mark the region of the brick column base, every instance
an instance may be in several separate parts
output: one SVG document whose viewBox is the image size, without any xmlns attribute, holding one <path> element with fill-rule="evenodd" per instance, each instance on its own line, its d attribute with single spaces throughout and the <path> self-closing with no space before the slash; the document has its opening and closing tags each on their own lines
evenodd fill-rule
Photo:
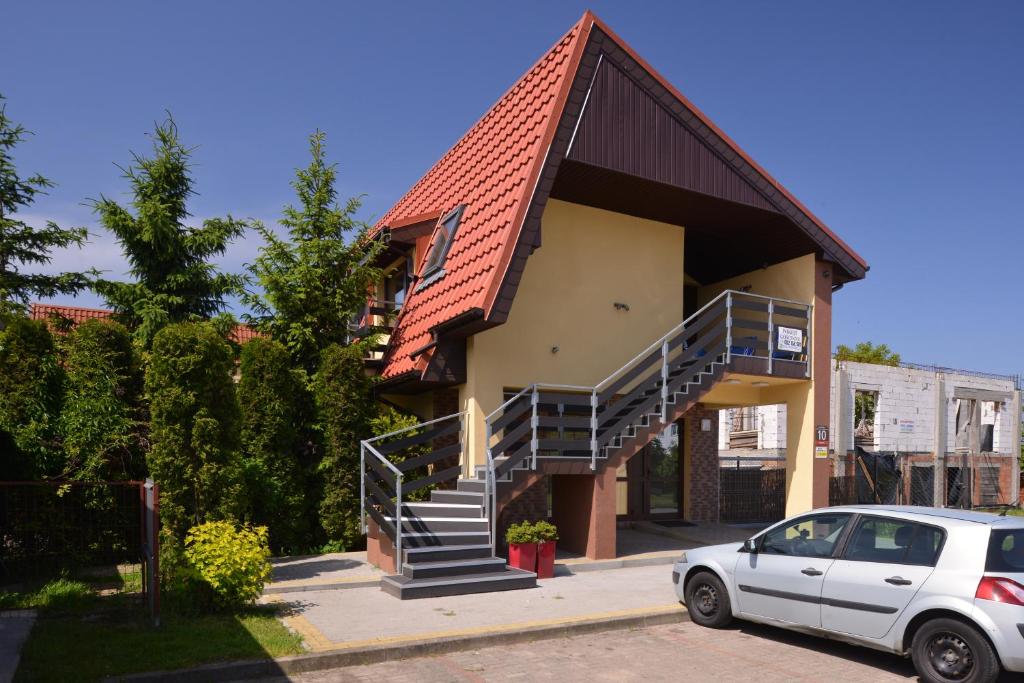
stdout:
<svg viewBox="0 0 1024 683">
<path fill-rule="evenodd" d="M 392 574 L 396 573 L 395 549 L 392 542 L 379 528 L 377 524 L 373 519 L 369 519 L 367 537 L 367 559 L 370 564 L 377 567 L 383 571 Z"/>
<path fill-rule="evenodd" d="M 616 469 L 611 467 L 605 467 L 603 472 L 595 475 L 556 475 L 552 477 L 553 520 L 558 527 L 560 537 L 559 544 L 570 551 L 583 554 L 590 559 L 612 559 L 616 557 Z"/>
</svg>

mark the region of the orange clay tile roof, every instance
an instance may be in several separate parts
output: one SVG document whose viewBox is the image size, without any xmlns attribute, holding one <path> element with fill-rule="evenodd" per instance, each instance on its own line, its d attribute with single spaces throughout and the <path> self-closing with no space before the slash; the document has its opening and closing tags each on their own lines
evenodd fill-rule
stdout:
<svg viewBox="0 0 1024 683">
<path fill-rule="evenodd" d="M 603 32 L 768 181 L 866 270 L 867 263 L 752 159 L 695 106 L 589 10 L 380 220 L 375 229 L 400 226 L 443 215 L 461 203 L 467 206 L 444 264 L 445 276 L 418 291 L 414 284 L 388 344 L 381 375 L 388 379 L 424 370 L 431 352 L 432 331 L 440 325 L 478 309 L 490 321 L 497 293 L 507 270 L 550 145 L 565 108 L 565 100 L 592 29 Z"/>
<path fill-rule="evenodd" d="M 104 319 L 109 318 L 113 315 L 112 311 L 101 309 L 45 304 L 31 303 L 30 317 L 34 320 L 47 320 L 52 316 L 56 316 L 69 319 L 74 326 L 91 319 Z"/>
<path fill-rule="evenodd" d="M 511 255 L 548 145 L 561 113 L 560 93 L 570 84 L 590 20 L 589 12 L 564 36 L 380 219 L 377 228 L 400 223 L 416 215 L 446 212 L 460 204 L 467 205 L 444 265 L 445 276 L 418 292 L 415 285 L 406 302 L 386 354 L 382 377 L 395 377 L 421 368 L 410 354 L 431 342 L 431 328 L 474 309 L 486 309 Z"/>
<path fill-rule="evenodd" d="M 30 319 L 47 321 L 53 316 L 65 318 L 71 321 L 73 327 L 91 319 L 108 319 L 114 315 L 111 310 L 37 303 L 31 303 Z M 237 324 L 230 334 L 230 340 L 242 345 L 253 339 L 264 336 L 253 328 L 244 324 Z M 56 332 L 60 333 L 60 329 L 52 328 Z"/>
</svg>

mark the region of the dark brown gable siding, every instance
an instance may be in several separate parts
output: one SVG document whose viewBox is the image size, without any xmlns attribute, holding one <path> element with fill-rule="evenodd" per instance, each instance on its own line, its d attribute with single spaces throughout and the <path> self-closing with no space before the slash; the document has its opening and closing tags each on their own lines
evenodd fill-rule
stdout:
<svg viewBox="0 0 1024 683">
<path fill-rule="evenodd" d="M 608 59 L 603 59 L 592 86 L 588 102 L 568 155 L 569 159 L 582 162 L 767 210 L 776 211 L 775 207 L 700 138 Z"/>
</svg>

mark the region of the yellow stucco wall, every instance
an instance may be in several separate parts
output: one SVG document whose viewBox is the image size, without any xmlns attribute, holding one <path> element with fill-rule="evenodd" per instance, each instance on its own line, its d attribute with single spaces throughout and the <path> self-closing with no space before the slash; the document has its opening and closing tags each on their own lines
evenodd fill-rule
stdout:
<svg viewBox="0 0 1024 683">
<path fill-rule="evenodd" d="M 814 452 L 814 381 L 779 384 L 762 388 L 752 387 L 749 379 L 740 384 L 716 386 L 706 397 L 707 402 L 721 406 L 738 405 L 763 405 L 781 403 L 787 404 L 787 482 L 786 515 L 801 513 L 812 508 Z M 748 285 L 752 293 L 785 298 L 806 303 L 813 303 L 815 299 L 815 279 L 817 271 L 814 254 L 810 254 L 702 287 L 698 291 L 698 301 L 703 305 L 726 289 L 741 290 Z"/>
<path fill-rule="evenodd" d="M 742 290 L 745 286 L 751 286 L 750 293 L 785 298 L 808 303 L 813 302 L 814 292 L 815 259 L 813 253 L 801 257 L 745 273 L 729 279 L 703 286 L 698 289 L 698 303 L 703 305 L 726 289 Z"/>
<path fill-rule="evenodd" d="M 507 323 L 475 335 L 467 341 L 467 382 L 460 387 L 460 403 L 470 412 L 469 429 L 470 459 L 474 465 L 484 463 L 484 416 L 501 405 L 503 388 L 521 388 L 535 382 L 593 386 L 682 321 L 684 274 L 684 228 L 557 200 L 549 200 L 542 219 L 542 246 L 529 258 Z M 628 304 L 629 311 L 615 309 L 615 302 Z"/>
</svg>

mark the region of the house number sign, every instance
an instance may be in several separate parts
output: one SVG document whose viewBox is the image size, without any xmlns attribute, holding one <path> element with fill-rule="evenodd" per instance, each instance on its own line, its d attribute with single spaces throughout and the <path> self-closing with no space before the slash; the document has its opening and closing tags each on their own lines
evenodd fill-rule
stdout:
<svg viewBox="0 0 1024 683">
<path fill-rule="evenodd" d="M 779 326 L 777 329 L 777 350 L 787 352 L 792 352 L 799 353 L 803 351 L 803 332 L 801 329 Z"/>
</svg>

